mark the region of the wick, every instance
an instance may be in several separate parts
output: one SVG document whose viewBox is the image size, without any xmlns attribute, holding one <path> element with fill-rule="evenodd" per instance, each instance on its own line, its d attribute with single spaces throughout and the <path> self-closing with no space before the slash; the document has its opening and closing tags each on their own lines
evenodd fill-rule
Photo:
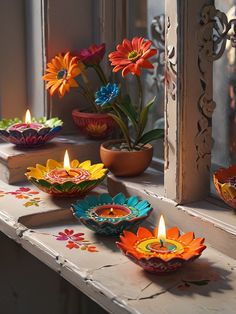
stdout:
<svg viewBox="0 0 236 314">
<path fill-rule="evenodd" d="M 160 246 L 161 248 L 164 247 L 164 242 L 161 238 L 160 240 Z"/>
<path fill-rule="evenodd" d="M 114 215 L 113 208 L 110 208 L 109 215 Z"/>
<path fill-rule="evenodd" d="M 68 176 L 70 176 L 69 171 L 70 170 L 65 169 L 66 172 Z"/>
</svg>

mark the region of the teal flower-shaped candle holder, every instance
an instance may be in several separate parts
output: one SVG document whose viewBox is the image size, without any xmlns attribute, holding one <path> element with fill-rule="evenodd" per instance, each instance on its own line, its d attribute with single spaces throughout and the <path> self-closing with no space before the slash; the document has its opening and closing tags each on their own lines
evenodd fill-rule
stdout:
<svg viewBox="0 0 236 314">
<path fill-rule="evenodd" d="M 106 235 L 116 235 L 121 233 L 125 230 L 137 225 L 150 215 L 152 208 L 150 204 L 147 200 L 139 200 L 138 196 L 133 196 L 126 198 L 121 192 L 112 198 L 109 194 L 102 194 L 97 197 L 93 195 L 87 196 L 84 200 L 80 200 L 73 204 L 72 205 L 74 212 L 75 217 L 79 219 L 85 226 L 99 234 Z"/>
</svg>

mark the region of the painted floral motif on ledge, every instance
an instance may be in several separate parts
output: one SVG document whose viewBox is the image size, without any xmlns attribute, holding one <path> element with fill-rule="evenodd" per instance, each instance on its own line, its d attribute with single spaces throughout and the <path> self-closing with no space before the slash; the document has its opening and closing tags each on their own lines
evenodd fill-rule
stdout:
<svg viewBox="0 0 236 314">
<path fill-rule="evenodd" d="M 21 199 L 26 200 L 27 200 L 24 204 L 23 202 L 23 206 L 27 207 L 34 206 L 38 207 L 41 202 L 42 202 L 41 198 L 37 196 L 39 193 L 38 191 L 35 191 L 29 188 L 23 187 L 21 187 L 17 189 L 17 190 L 9 192 L 1 190 L 0 191 L 0 197 L 3 197 L 7 195 L 12 195 L 16 197 L 14 198 L 21 200 Z"/>
<path fill-rule="evenodd" d="M 89 252 L 98 252 L 96 246 L 92 245 L 92 243 L 84 238 L 84 233 L 75 233 L 74 230 L 65 229 L 63 232 L 59 232 L 57 236 L 56 235 L 56 240 L 63 241 L 67 241 L 66 247 L 70 249 L 70 250 L 75 248 L 76 249 L 85 250 Z"/>
</svg>

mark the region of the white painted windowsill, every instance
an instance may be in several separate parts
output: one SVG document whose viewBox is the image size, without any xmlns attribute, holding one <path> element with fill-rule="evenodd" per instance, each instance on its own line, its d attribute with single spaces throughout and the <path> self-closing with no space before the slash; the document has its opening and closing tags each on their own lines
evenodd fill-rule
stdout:
<svg viewBox="0 0 236 314">
<path fill-rule="evenodd" d="M 219 227 L 219 220 L 223 212 L 218 212 L 213 204 L 212 218 L 208 217 L 211 209 L 203 211 L 204 202 L 194 204 L 195 208 L 186 206 L 179 206 L 173 202 L 165 199 L 161 194 L 163 190 L 162 183 L 163 179 L 162 174 L 150 171 L 142 176 L 142 189 L 136 178 L 121 180 L 109 175 L 108 181 L 111 191 L 116 192 L 115 189 L 128 193 L 137 194 L 150 200 L 155 208 L 154 212 L 149 221 L 153 223 L 162 211 L 165 215 L 169 225 L 177 225 L 184 231 L 196 230 L 196 236 L 205 236 L 208 247 L 203 253 L 202 257 L 193 263 L 186 266 L 178 272 L 163 276 L 157 276 L 147 273 L 130 261 L 117 249 L 115 244 L 116 238 L 110 237 L 99 237 L 76 221 L 65 221 L 58 224 L 31 230 L 16 222 L 20 216 L 40 211 L 44 212 L 52 209 L 68 207 L 68 200 L 55 200 L 43 192 L 38 195 L 41 200 L 40 209 L 34 206 L 30 207 L 24 207 L 25 199 L 16 199 L 14 195 L 6 195 L 1 197 L 0 220 L 0 230 L 18 243 L 26 250 L 43 262 L 104 308 L 110 313 L 133 313 L 138 314 L 173 313 L 173 305 L 177 313 L 187 313 L 191 307 L 191 313 L 210 313 L 216 310 L 222 313 L 233 314 L 236 307 L 235 293 L 236 289 L 236 273 L 235 260 L 219 251 L 224 251 L 224 241 L 228 241 L 227 246 L 231 248 L 235 247 L 235 236 L 232 221 L 227 221 Z M 65 241 L 57 241 L 55 236 L 66 228 L 72 229 L 76 232 L 81 232 L 85 234 L 85 238 L 96 244 L 98 252 L 92 253 L 76 249 L 67 249 Z M 15 190 L 16 186 L 10 186 L 1 182 L 0 190 Z M 203 280 L 209 283 L 202 286 L 193 283 L 199 280 Z M 187 280 L 193 282 L 188 288 L 182 287 Z M 219 250 L 215 250 L 216 242 L 219 242 Z M 98 193 L 104 192 L 103 188 L 96 189 Z M 156 188 L 151 179 L 155 177 Z"/>
</svg>

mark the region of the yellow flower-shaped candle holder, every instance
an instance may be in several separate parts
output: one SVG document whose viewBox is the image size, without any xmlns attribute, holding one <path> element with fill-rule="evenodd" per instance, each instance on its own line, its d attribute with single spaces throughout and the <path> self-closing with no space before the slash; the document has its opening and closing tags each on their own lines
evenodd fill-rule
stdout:
<svg viewBox="0 0 236 314">
<path fill-rule="evenodd" d="M 81 163 L 77 160 L 69 161 L 68 166 L 65 166 L 65 162 L 58 162 L 52 159 L 48 159 L 45 166 L 38 164 L 34 167 L 28 167 L 26 175 L 29 181 L 35 185 L 41 190 L 45 192 L 56 196 L 75 197 L 82 197 L 102 182 L 106 175 L 108 171 L 102 163 L 92 165 L 90 160 L 87 160 Z"/>
</svg>

